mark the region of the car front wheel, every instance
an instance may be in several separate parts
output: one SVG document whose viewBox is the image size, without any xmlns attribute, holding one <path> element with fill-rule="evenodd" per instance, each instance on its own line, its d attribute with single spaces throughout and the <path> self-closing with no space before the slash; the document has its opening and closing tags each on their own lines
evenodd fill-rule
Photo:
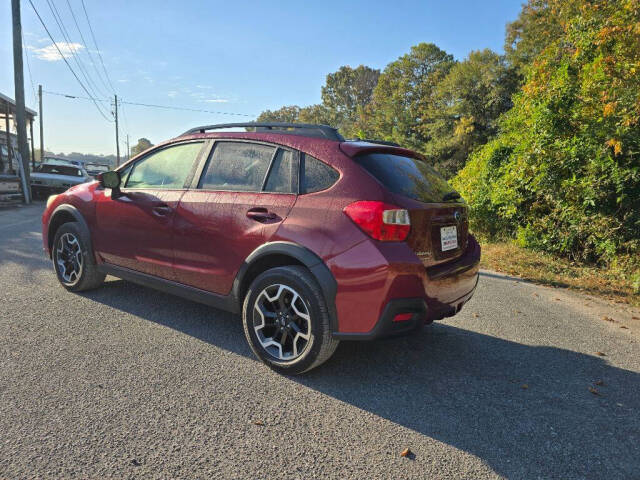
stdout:
<svg viewBox="0 0 640 480">
<path fill-rule="evenodd" d="M 90 257 L 89 240 L 76 222 L 64 223 L 56 232 L 53 240 L 52 258 L 54 267 L 59 281 L 68 291 L 82 291 L 92 289 L 102 285 L 106 275 L 97 270 L 94 259 Z"/>
<path fill-rule="evenodd" d="M 257 277 L 250 286 L 243 305 L 243 321 L 246 338 L 254 353 L 270 367 L 282 373 L 293 374 L 303 373 L 325 362 L 334 352 L 339 342 L 332 338 L 330 316 L 323 294 L 315 279 L 306 268 L 299 266 L 285 266 L 268 270 Z"/>
</svg>

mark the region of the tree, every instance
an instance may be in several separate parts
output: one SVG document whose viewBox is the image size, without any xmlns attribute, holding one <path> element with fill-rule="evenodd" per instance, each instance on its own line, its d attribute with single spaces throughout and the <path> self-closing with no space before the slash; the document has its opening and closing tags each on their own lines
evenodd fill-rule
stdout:
<svg viewBox="0 0 640 480">
<path fill-rule="evenodd" d="M 321 90 L 323 111 L 316 106 L 315 113 L 322 117 L 333 121 L 332 125 L 340 129 L 344 136 L 354 136 L 359 118 L 359 112 L 369 104 L 373 97 L 373 92 L 378 82 L 380 71 L 360 64 L 356 69 L 349 66 L 343 66 L 337 71 L 327 75 L 325 84 Z"/>
<path fill-rule="evenodd" d="M 514 22 L 508 23 L 506 28 L 505 53 L 508 63 L 516 69 L 521 75 L 520 80 L 524 80 L 524 70 L 546 46 L 555 41 L 563 35 L 563 29 L 560 19 L 561 13 L 568 14 L 568 10 L 575 8 L 570 4 L 576 2 L 566 2 L 562 5 L 555 1 L 545 0 L 529 0 L 523 7 L 518 17 Z"/>
<path fill-rule="evenodd" d="M 500 135 L 476 153 L 455 180 L 455 185 L 468 200 L 474 219 L 485 214 L 505 227 L 500 233 L 514 235 L 522 245 L 585 261 L 615 262 L 622 253 L 640 259 L 640 56 L 639 0 L 625 0 L 593 3 L 586 0 L 549 0 L 548 11 L 557 13 L 563 33 L 541 50 L 526 69 L 526 79 L 521 92 L 514 96 L 514 107 L 502 118 Z"/>
<path fill-rule="evenodd" d="M 338 126 L 335 117 L 330 110 L 326 108 L 323 104 L 317 104 L 306 107 L 300 109 L 299 121 L 302 123 L 329 125 L 338 128 Z"/>
<path fill-rule="evenodd" d="M 131 150 L 131 157 L 133 157 L 153 146 L 153 144 L 146 138 L 139 138 L 137 144 L 132 147 Z"/>
<path fill-rule="evenodd" d="M 371 102 L 366 108 L 366 121 L 363 126 L 366 135 L 396 142 L 422 152 L 430 138 L 428 130 L 429 112 L 433 112 L 435 87 L 446 75 L 455 62 L 452 55 L 448 54 L 433 44 L 421 43 L 411 48 L 410 52 L 388 65 L 380 76 Z"/>
<path fill-rule="evenodd" d="M 506 66 L 504 58 L 491 50 L 472 51 L 465 60 L 454 65 L 446 76 L 435 88 L 433 108 L 428 115 L 430 120 L 426 127 L 430 140 L 425 146 L 425 152 L 446 176 L 453 176 L 466 162 L 470 153 L 477 147 L 484 144 L 497 133 L 498 118 L 512 107 L 511 97 L 517 86 L 517 79 L 513 71 Z"/>
<path fill-rule="evenodd" d="M 256 121 L 259 122 L 271 122 L 294 123 L 298 121 L 300 113 L 300 107 L 296 105 L 292 105 L 290 106 L 284 106 L 279 109 L 275 110 L 266 110 L 261 113 L 258 117 Z"/>
</svg>

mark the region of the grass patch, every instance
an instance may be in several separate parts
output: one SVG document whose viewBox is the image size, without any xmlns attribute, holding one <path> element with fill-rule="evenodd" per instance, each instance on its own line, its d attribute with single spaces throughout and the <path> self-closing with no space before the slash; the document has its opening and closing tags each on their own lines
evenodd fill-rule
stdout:
<svg viewBox="0 0 640 480">
<path fill-rule="evenodd" d="M 497 271 L 522 278 L 540 284 L 563 287 L 607 298 L 614 301 L 640 306 L 640 267 L 635 259 L 627 258 L 621 258 L 617 264 L 606 267 L 588 266 L 575 263 L 565 259 L 555 257 L 545 253 L 533 251 L 523 248 L 511 242 L 482 242 L 482 253 L 481 268 Z"/>
</svg>

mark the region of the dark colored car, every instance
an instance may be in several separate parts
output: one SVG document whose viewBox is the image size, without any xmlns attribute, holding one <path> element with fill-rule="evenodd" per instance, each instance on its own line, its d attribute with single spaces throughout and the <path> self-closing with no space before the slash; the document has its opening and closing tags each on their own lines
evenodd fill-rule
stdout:
<svg viewBox="0 0 640 480">
<path fill-rule="evenodd" d="M 49 201 L 43 216 L 43 247 L 51 257 L 60 283 L 71 292 L 98 287 L 108 274 L 241 314 L 246 337 L 255 354 L 271 367 L 286 373 L 303 373 L 330 358 L 340 340 L 365 340 L 413 332 L 425 324 L 457 313 L 473 294 L 477 283 L 480 246 L 468 231 L 467 206 L 440 175 L 415 152 L 388 144 L 344 140 L 335 129 L 326 126 L 279 124 L 241 124 L 255 131 L 233 132 L 215 131 L 230 125 L 199 127 L 142 153 L 114 171 L 101 174 L 98 181 L 75 187 Z"/>
</svg>

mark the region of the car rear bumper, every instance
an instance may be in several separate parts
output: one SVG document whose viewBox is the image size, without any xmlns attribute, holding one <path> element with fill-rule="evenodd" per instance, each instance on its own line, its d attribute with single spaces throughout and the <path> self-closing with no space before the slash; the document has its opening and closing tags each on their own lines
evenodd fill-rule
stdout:
<svg viewBox="0 0 640 480">
<path fill-rule="evenodd" d="M 373 285 L 376 279 L 372 275 L 363 276 L 358 289 L 350 286 L 358 284 L 353 277 L 349 279 L 349 286 L 341 288 L 341 283 L 338 277 L 338 306 L 339 330 L 333 333 L 335 338 L 346 340 L 371 340 L 383 337 L 407 334 L 427 323 L 454 315 L 460 311 L 465 303 L 472 297 L 478 282 L 481 250 L 476 239 L 469 235 L 468 247 L 463 255 L 449 262 L 426 268 L 422 264 L 398 262 L 388 263 L 386 268 L 380 269 L 379 273 L 388 277 L 372 296 L 365 293 L 368 284 Z M 384 254 L 386 258 L 398 259 L 398 252 L 390 250 Z M 406 314 L 411 317 L 400 321 L 395 318 L 399 314 Z M 367 302 L 359 301 L 362 295 L 367 295 Z M 347 298 L 353 298 L 349 305 Z M 355 290 L 355 295 L 351 295 L 351 290 Z"/>
</svg>

